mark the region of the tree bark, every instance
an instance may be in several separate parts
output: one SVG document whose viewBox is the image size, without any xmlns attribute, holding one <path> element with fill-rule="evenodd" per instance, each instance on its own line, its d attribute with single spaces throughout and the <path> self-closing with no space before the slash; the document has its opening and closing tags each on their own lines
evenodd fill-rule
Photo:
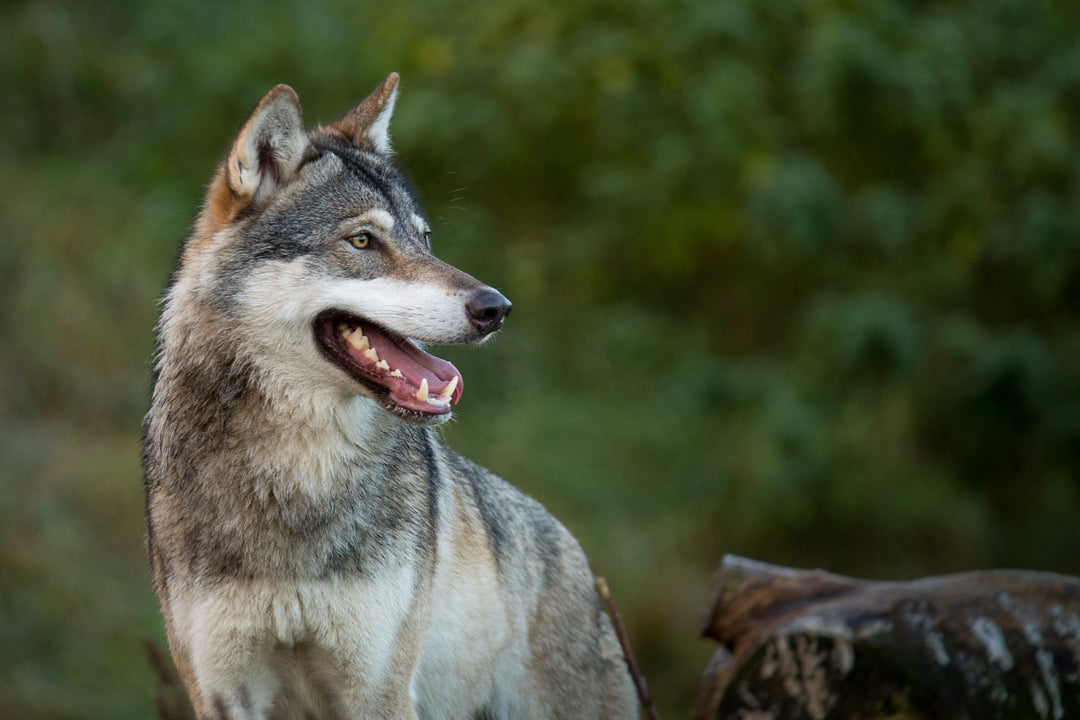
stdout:
<svg viewBox="0 0 1080 720">
<path fill-rule="evenodd" d="M 1059 720 L 1080 716 L 1080 578 L 1033 571 L 991 570 L 897 582 L 865 581 L 816 570 L 795 570 L 726 555 L 715 578 L 703 633 L 721 644 L 704 675 L 694 718 L 738 718 L 742 720 L 825 720 L 834 718 L 895 719 L 993 718 Z"/>
</svg>

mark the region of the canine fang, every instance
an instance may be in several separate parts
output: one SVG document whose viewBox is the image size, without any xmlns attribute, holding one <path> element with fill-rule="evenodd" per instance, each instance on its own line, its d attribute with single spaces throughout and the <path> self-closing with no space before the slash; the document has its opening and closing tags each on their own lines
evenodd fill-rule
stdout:
<svg viewBox="0 0 1080 720">
<path fill-rule="evenodd" d="M 443 399 L 448 400 L 451 398 L 458 384 L 459 377 L 455 375 L 450 382 L 439 394 Z"/>
</svg>

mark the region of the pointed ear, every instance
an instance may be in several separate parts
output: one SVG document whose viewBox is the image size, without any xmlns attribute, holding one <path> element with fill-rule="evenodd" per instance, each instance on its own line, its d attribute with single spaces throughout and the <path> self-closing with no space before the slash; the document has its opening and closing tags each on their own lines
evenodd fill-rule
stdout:
<svg viewBox="0 0 1080 720">
<path fill-rule="evenodd" d="M 238 200 L 246 204 L 265 195 L 289 180 L 302 161 L 308 143 L 299 100 L 293 89 L 286 85 L 277 85 L 260 101 L 235 139 L 225 167 L 225 174 L 229 187 Z"/>
<path fill-rule="evenodd" d="M 391 73 L 384 81 L 340 120 L 329 127 L 358 147 L 370 149 L 383 154 L 391 154 L 391 149 L 388 129 L 398 91 L 399 77 L 398 73 Z"/>
</svg>

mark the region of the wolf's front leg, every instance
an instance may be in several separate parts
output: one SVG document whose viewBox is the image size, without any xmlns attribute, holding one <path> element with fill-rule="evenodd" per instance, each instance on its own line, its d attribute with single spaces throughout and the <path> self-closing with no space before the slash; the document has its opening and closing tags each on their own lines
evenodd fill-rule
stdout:
<svg viewBox="0 0 1080 720">
<path fill-rule="evenodd" d="M 192 660 L 196 694 L 194 698 L 198 720 L 268 720 L 271 716 L 278 683 L 271 660 L 272 648 L 254 638 L 237 637 L 228 632 L 211 632 L 204 633 L 193 645 Z"/>
<path fill-rule="evenodd" d="M 197 690 L 198 720 L 296 720 L 311 718 L 390 720 L 419 720 L 406 683 L 394 677 L 387 678 L 364 654 L 303 644 L 298 647 L 282 648 L 280 644 L 255 637 L 240 638 L 234 632 L 211 633 L 199 643 L 200 651 L 192 654 Z"/>
<path fill-rule="evenodd" d="M 354 621 L 343 631 L 318 638 L 318 646 L 307 658 L 310 674 L 324 683 L 336 712 L 332 717 L 380 720 L 419 720 L 410 683 L 418 655 L 418 649 L 410 636 L 414 634 L 406 624 L 380 626 Z M 412 623 L 420 624 L 421 620 L 413 616 Z"/>
<path fill-rule="evenodd" d="M 214 589 L 197 586 L 183 586 L 178 583 L 173 587 L 171 607 L 173 620 L 170 641 L 174 651 L 181 651 L 188 671 L 186 680 L 199 720 L 265 720 L 272 715 L 279 682 L 279 668 L 274 663 L 274 655 L 279 643 L 265 609 L 269 605 L 267 594 L 248 584 L 222 583 Z"/>
<path fill-rule="evenodd" d="M 305 598 L 308 651 L 304 659 L 308 672 L 322 683 L 332 697 L 332 703 L 337 713 L 334 717 L 404 720 L 417 720 L 418 716 L 410 687 L 420 651 L 420 639 L 427 622 L 426 582 L 418 577 L 416 564 L 405 564 L 395 568 L 383 568 L 381 573 L 366 577 L 341 577 L 323 582 L 305 584 L 302 594 Z"/>
<path fill-rule="evenodd" d="M 362 682 L 344 683 L 334 699 L 334 704 L 338 714 L 333 717 L 379 720 L 420 720 L 407 687 L 396 684 L 376 690 L 367 686 Z"/>
</svg>

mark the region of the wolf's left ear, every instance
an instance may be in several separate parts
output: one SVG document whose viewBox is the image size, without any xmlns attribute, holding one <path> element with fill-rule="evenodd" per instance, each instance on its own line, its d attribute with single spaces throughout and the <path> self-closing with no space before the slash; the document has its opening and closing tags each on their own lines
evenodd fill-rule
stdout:
<svg viewBox="0 0 1080 720">
<path fill-rule="evenodd" d="M 398 73 L 391 73 L 382 83 L 340 120 L 330 126 L 331 130 L 343 136 L 355 146 L 370 149 L 383 154 L 389 154 L 391 150 L 388 128 L 393 111 L 398 91 L 399 77 Z"/>
<path fill-rule="evenodd" d="M 230 188 L 239 199 L 249 202 L 271 191 L 288 180 L 301 163 L 308 143 L 298 96 L 292 88 L 282 84 L 275 87 L 260 101 L 235 139 L 226 164 L 226 177 Z"/>
</svg>

